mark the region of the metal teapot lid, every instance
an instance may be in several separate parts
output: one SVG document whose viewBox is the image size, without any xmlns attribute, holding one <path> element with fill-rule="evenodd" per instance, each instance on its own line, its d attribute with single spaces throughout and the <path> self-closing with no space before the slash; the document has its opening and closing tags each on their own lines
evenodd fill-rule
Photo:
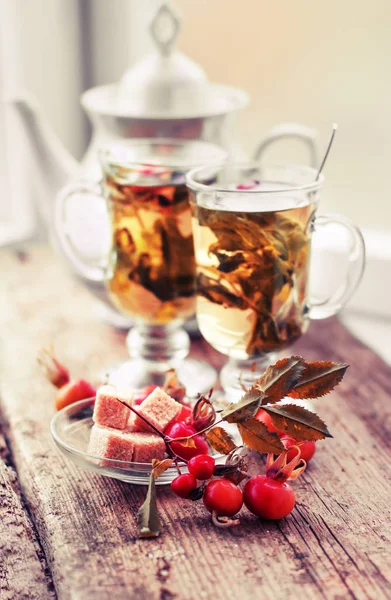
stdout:
<svg viewBox="0 0 391 600">
<path fill-rule="evenodd" d="M 241 90 L 226 86 L 209 83 L 203 69 L 193 61 L 175 49 L 175 44 L 181 28 L 181 19 L 173 8 L 164 2 L 157 11 L 150 25 L 150 32 L 156 46 L 156 52 L 142 60 L 126 72 L 117 86 L 114 101 L 109 112 L 137 118 L 193 118 L 228 112 L 241 108 L 248 102 L 248 95 Z"/>
</svg>

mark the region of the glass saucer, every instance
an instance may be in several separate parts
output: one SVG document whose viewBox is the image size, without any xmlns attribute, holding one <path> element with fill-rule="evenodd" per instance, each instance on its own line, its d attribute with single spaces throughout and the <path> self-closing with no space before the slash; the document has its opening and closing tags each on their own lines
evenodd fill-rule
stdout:
<svg viewBox="0 0 391 600">
<path fill-rule="evenodd" d="M 51 434 L 57 446 L 64 455 L 85 470 L 96 472 L 101 475 L 137 485 L 147 485 L 151 471 L 151 463 L 139 463 L 108 459 L 104 459 L 104 465 L 102 465 L 102 458 L 89 454 L 87 450 L 91 429 L 93 425 L 92 417 L 95 398 L 79 401 L 60 410 L 53 418 L 51 422 Z M 178 474 L 175 467 L 171 467 L 157 479 L 156 485 L 168 485 Z M 226 457 L 217 454 L 213 454 L 217 464 L 224 463 Z"/>
</svg>

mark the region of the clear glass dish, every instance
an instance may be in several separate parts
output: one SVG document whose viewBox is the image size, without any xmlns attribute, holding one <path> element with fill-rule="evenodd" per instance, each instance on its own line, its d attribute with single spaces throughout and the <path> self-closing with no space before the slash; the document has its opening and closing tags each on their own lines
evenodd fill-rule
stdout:
<svg viewBox="0 0 391 600">
<path fill-rule="evenodd" d="M 95 397 L 77 402 L 62 409 L 54 416 L 51 422 L 51 434 L 56 444 L 62 453 L 80 467 L 86 470 L 95 472 L 101 475 L 137 485 L 147 485 L 151 469 L 151 463 L 142 463 L 130 462 L 108 459 L 104 459 L 104 465 L 102 465 L 102 458 L 89 454 L 87 450 L 91 429 L 93 425 L 92 415 Z M 171 467 L 155 481 L 157 485 L 167 485 L 176 477 L 177 471 L 175 467 Z M 213 454 L 218 464 L 225 462 L 225 456 Z"/>
</svg>

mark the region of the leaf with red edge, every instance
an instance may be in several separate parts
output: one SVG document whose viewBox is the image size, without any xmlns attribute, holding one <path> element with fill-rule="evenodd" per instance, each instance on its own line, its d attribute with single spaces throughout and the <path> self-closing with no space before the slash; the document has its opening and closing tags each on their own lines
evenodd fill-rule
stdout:
<svg viewBox="0 0 391 600">
<path fill-rule="evenodd" d="M 138 516 L 139 538 L 148 538 L 157 537 L 160 533 L 161 528 L 156 499 L 156 488 L 154 475 L 151 470 L 148 489 L 145 501 L 140 507 L 138 511 Z"/>
<path fill-rule="evenodd" d="M 279 454 L 285 450 L 285 449 L 278 435 L 274 432 L 270 432 L 264 424 L 253 417 L 251 417 L 243 422 L 238 423 L 238 429 L 244 444 L 248 446 L 250 449 L 255 450 L 261 453 L 272 453 Z"/>
<path fill-rule="evenodd" d="M 314 441 L 328 437 L 332 437 L 326 425 L 318 415 L 302 407 L 290 403 L 285 405 L 270 405 L 263 406 L 263 410 L 269 414 L 272 420 L 273 425 L 280 431 L 292 437 L 296 440 L 305 441 Z"/>
<path fill-rule="evenodd" d="M 214 427 L 205 434 L 205 436 L 210 444 L 218 453 L 226 455 L 228 454 L 237 447 L 229 433 L 221 427 Z"/>
<path fill-rule="evenodd" d="M 284 358 L 278 361 L 273 365 L 269 366 L 263 375 L 258 379 L 254 385 L 255 388 L 262 390 L 265 394 L 262 404 L 274 403 L 284 398 L 300 380 L 302 374 L 304 370 L 305 360 L 299 356 L 293 356 L 288 358 Z"/>
<path fill-rule="evenodd" d="M 322 397 L 334 389 L 340 382 L 343 378 L 346 371 L 349 365 L 335 363 L 331 361 L 318 361 L 314 362 L 306 362 L 304 370 L 301 375 L 300 380 L 294 385 L 292 390 L 287 395 L 292 398 L 307 399 Z"/>
</svg>

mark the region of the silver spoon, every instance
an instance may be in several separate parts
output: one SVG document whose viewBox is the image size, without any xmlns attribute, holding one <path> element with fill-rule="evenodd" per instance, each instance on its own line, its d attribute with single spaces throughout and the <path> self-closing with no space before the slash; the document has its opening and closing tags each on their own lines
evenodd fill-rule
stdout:
<svg viewBox="0 0 391 600">
<path fill-rule="evenodd" d="M 318 181 L 320 175 L 322 171 L 327 159 L 333 143 L 336 132 L 338 127 L 337 124 L 333 124 L 332 132 L 327 146 L 325 154 L 318 170 L 317 175 L 315 181 Z"/>
</svg>

